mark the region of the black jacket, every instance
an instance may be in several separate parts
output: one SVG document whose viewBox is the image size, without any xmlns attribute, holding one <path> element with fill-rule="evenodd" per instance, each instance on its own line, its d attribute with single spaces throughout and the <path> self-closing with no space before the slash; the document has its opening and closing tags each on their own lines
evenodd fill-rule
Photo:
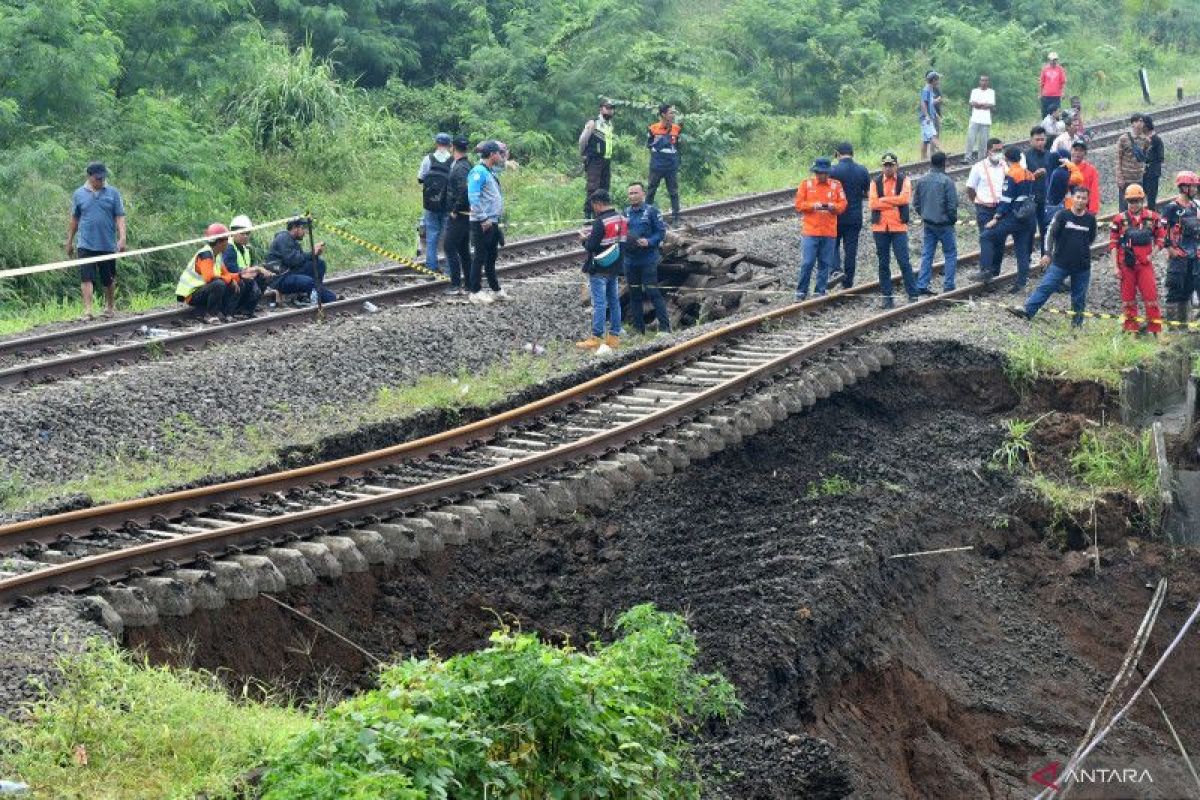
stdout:
<svg viewBox="0 0 1200 800">
<path fill-rule="evenodd" d="M 1046 197 L 1048 179 L 1050 175 L 1058 165 L 1057 157 L 1048 148 L 1039 152 L 1030 147 L 1024 150 L 1025 166 L 1031 172 L 1035 172 L 1039 169 L 1045 169 L 1045 173 L 1034 181 L 1034 194 L 1038 201 L 1044 202 Z"/>
<path fill-rule="evenodd" d="M 293 238 L 289 232 L 285 230 L 276 234 L 270 246 L 266 259 L 267 266 L 277 273 L 292 272 L 311 275 L 313 270 L 313 260 L 311 254 L 304 250 L 299 240 Z"/>
<path fill-rule="evenodd" d="M 867 169 L 849 157 L 838 161 L 832 168 L 830 177 L 840 182 L 847 199 L 847 206 L 844 212 L 837 217 L 837 224 L 840 229 L 862 228 L 863 222 L 863 202 L 868 196 L 871 176 Z"/>
<path fill-rule="evenodd" d="M 449 211 L 454 212 L 459 215 L 466 215 L 470 213 L 470 204 L 468 198 L 467 187 L 468 175 L 473 166 L 468 156 L 464 156 L 455 160 L 451 167 L 448 180 Z"/>
</svg>

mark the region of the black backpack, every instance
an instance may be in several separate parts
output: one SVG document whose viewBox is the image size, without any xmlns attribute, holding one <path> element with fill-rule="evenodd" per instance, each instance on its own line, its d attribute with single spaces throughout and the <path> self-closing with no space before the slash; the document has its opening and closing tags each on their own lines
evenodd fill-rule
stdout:
<svg viewBox="0 0 1200 800">
<path fill-rule="evenodd" d="M 454 160 L 450 157 L 444 161 L 439 161 L 430 155 L 430 168 L 423 180 L 423 208 L 429 211 L 441 213 L 449 210 L 449 195 L 448 191 L 450 170 Z"/>
</svg>

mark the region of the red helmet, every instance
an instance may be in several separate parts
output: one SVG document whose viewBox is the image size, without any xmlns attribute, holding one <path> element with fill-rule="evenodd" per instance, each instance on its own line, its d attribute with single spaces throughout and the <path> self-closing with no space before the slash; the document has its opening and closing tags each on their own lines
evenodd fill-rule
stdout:
<svg viewBox="0 0 1200 800">
<path fill-rule="evenodd" d="M 205 237 L 209 239 L 216 239 L 228 237 L 229 231 L 228 229 L 224 224 L 218 223 L 212 223 L 205 229 Z"/>
<path fill-rule="evenodd" d="M 1176 175 L 1175 184 L 1178 187 L 1182 187 L 1188 185 L 1200 185 L 1200 177 L 1195 172 L 1189 171 L 1181 171 Z"/>
</svg>

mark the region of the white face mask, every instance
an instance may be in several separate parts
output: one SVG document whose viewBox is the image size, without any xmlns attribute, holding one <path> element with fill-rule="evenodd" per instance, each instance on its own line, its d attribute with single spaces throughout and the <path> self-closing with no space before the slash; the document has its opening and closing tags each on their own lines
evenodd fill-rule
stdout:
<svg viewBox="0 0 1200 800">
<path fill-rule="evenodd" d="M 999 165 L 1002 160 L 1002 154 L 989 154 L 988 158 L 991 163 L 995 165 Z"/>
</svg>

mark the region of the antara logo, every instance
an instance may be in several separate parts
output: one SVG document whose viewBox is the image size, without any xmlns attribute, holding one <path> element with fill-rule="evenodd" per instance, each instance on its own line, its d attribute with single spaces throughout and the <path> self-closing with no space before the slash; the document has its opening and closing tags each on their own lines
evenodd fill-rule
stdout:
<svg viewBox="0 0 1200 800">
<path fill-rule="evenodd" d="M 1121 769 L 1101 768 L 1093 768 L 1089 769 L 1075 768 L 1063 773 L 1061 762 L 1054 761 L 1030 774 L 1031 782 L 1058 792 L 1063 784 L 1071 783 L 1092 784 L 1125 784 L 1154 783 L 1153 777 L 1148 769 L 1125 768 Z"/>
</svg>

